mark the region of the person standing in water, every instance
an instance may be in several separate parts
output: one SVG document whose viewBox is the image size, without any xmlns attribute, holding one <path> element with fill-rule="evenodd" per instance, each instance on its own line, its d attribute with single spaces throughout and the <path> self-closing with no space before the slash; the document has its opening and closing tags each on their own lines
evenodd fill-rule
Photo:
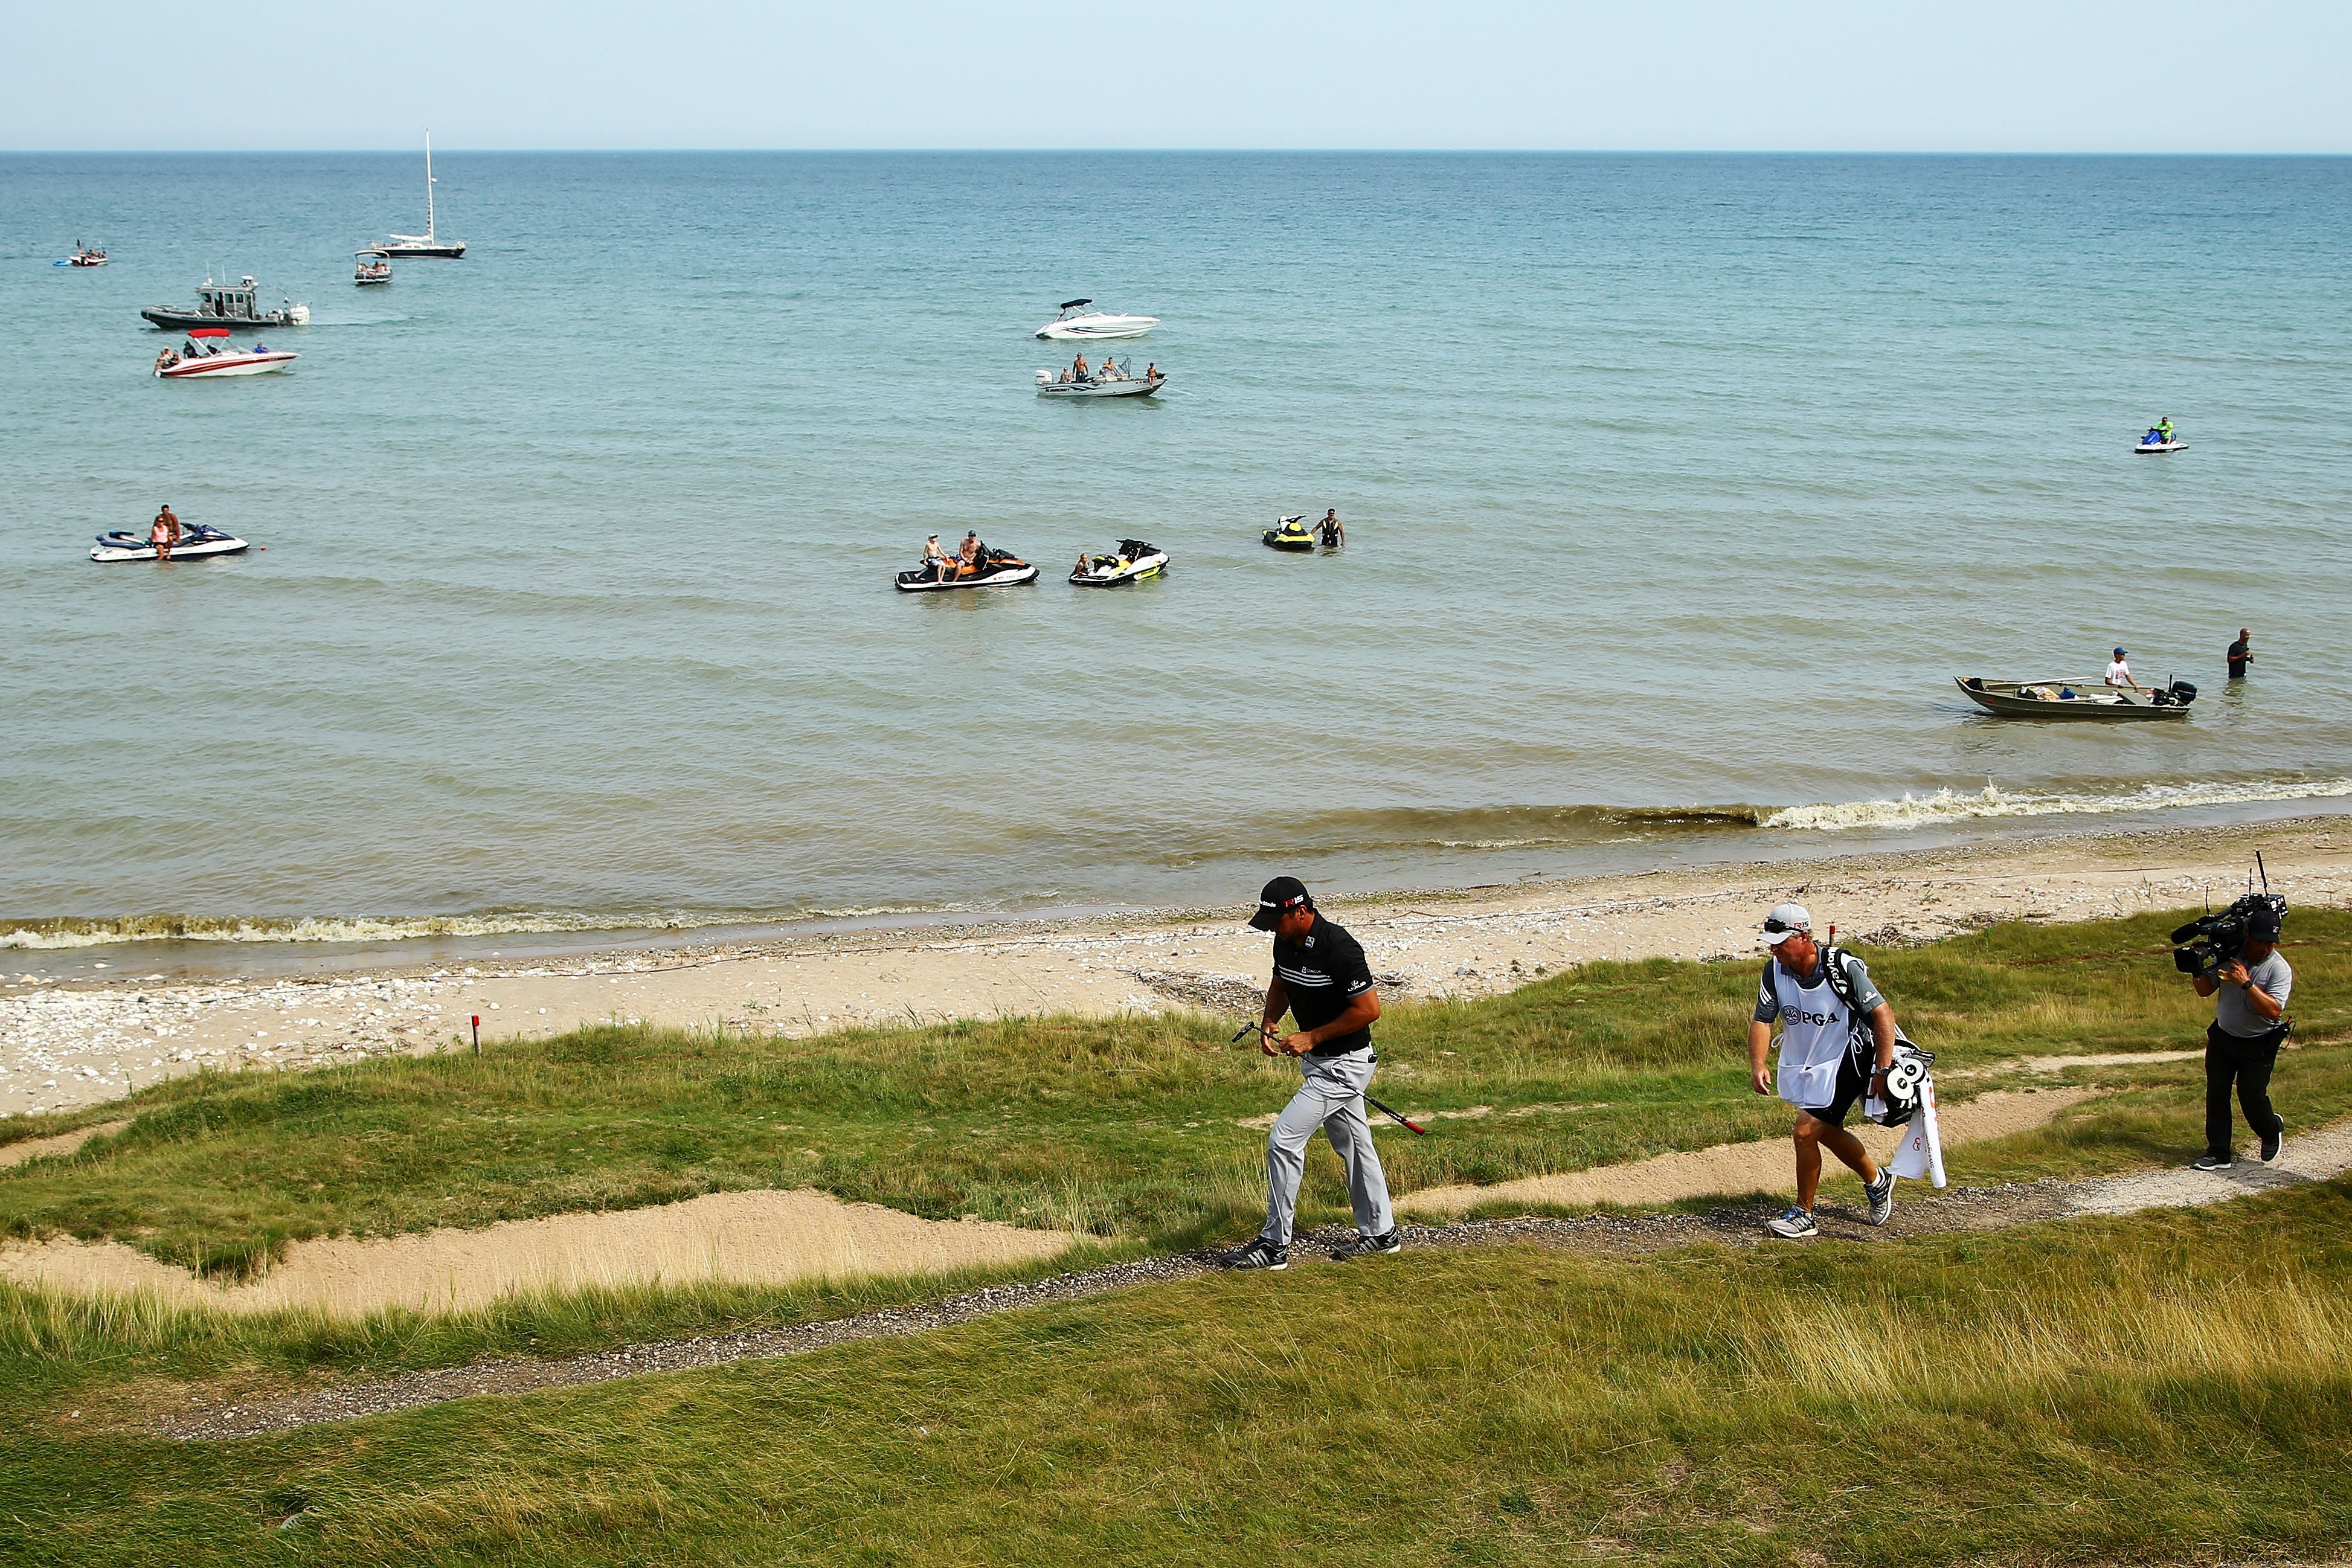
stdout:
<svg viewBox="0 0 2352 1568">
<path fill-rule="evenodd" d="M 2248 666 L 2252 656 L 2250 644 L 2251 635 L 2250 628 L 2241 628 L 2236 640 L 2230 645 L 2226 652 L 2228 679 L 2233 680 L 2244 679 L 2248 674 Z"/>
<path fill-rule="evenodd" d="M 1335 509 L 1327 509 L 1326 518 L 1318 524 L 1322 545 L 1328 548 L 1343 548 L 1345 542 L 1344 526 L 1338 518 Z"/>
</svg>

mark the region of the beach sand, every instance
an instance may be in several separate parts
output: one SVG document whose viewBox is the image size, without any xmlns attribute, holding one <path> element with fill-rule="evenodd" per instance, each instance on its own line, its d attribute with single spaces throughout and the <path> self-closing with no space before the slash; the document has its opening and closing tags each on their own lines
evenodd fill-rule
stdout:
<svg viewBox="0 0 2352 1568">
<path fill-rule="evenodd" d="M 465 1048 L 470 1015 L 480 1015 L 485 1047 L 614 1019 L 804 1035 L 850 1026 L 1048 1012 L 1093 1015 L 1203 1005 L 1241 1018 L 1255 1007 L 1267 968 L 1267 939 L 1242 925 L 1254 886 L 1230 910 L 1151 912 L 586 952 L 561 960 L 359 973 L 322 978 L 194 984 L 137 981 L 16 985 L 0 996 L 0 1117 L 89 1108 L 154 1081 L 199 1069 L 290 1069 L 393 1052 Z M 2077 835 L 1813 860 L 1731 864 L 1654 873 L 1327 900 L 1327 911 L 1359 935 L 1392 996 L 1483 995 L 1508 990 L 1570 963 L 1663 955 L 1698 959 L 1755 953 L 1754 927 L 1771 903 L 1795 898 L 1851 942 L 1914 943 L 2004 920 L 2076 921 L 2225 902 L 2242 889 L 2253 850 L 2265 852 L 2273 887 L 2301 906 L 2352 904 L 2352 818 L 2327 816 L 2254 825 Z"/>
</svg>

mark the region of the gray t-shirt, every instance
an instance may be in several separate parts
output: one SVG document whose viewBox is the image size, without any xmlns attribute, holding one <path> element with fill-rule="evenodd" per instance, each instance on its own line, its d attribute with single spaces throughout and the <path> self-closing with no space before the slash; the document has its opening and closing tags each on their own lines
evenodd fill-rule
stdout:
<svg viewBox="0 0 2352 1568">
<path fill-rule="evenodd" d="M 2240 1037 L 2252 1037 L 2266 1034 L 2279 1026 L 2255 1012 L 2239 985 L 2221 981 L 2216 994 L 2216 1020 L 2223 1032 Z M 2282 954 L 2274 949 L 2269 956 L 2247 966 L 2251 982 L 2284 1007 L 2289 998 L 2292 985 L 2292 970 Z"/>
<path fill-rule="evenodd" d="M 1885 1001 L 1871 980 L 1864 962 L 1852 953 L 1840 950 L 1849 988 L 1854 999 L 1854 1011 L 1858 1016 L 1869 1014 Z M 1760 982 L 1754 1021 L 1769 1024 L 1780 1018 L 1780 1006 L 1769 970 Z M 1788 972 L 1801 985 L 1819 985 L 1822 977 L 1818 960 L 1813 969 L 1801 975 L 1780 964 L 1776 956 L 1771 967 Z"/>
</svg>

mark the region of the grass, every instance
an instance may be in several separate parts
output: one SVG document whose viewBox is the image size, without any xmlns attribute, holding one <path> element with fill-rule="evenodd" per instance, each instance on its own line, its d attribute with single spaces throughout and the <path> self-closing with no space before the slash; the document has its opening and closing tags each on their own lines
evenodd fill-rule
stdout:
<svg viewBox="0 0 2352 1568">
<path fill-rule="evenodd" d="M 233 1444 L 178 1445 L 141 1435 L 142 1422 L 188 1397 L 804 1320 L 927 1298 L 962 1279 L 589 1292 L 451 1316 L 231 1315 L 0 1288 L 0 1563 L 310 1562 L 814 1563 L 1303 1561 L 1419 1563 L 2157 1561 L 2342 1549 L 2352 1514 L 2352 1186 L 2340 1182 L 2206 1211 L 1864 1247 L 1718 1247 L 1617 1260 L 1530 1249 L 1413 1254 L 1368 1266 L 1187 1281 L 791 1359 L 434 1408 Z M 1207 1020 L 1014 1020 L 793 1039 L 612 1027 L 468 1056 L 373 1061 L 310 1074 L 181 1080 L 76 1116 L 8 1126 L 19 1137 L 134 1114 L 126 1132 L 0 1173 L 0 1225 L 16 1235 L 113 1236 L 163 1257 L 235 1274 L 294 1237 L 463 1224 L 803 1183 L 921 1213 L 1080 1228 L 1109 1257 L 1247 1229 L 1261 1204 L 1257 1136 L 1234 1122 L 1275 1109 L 1292 1079 Z M 1746 1091 L 1743 1037 L 1755 967 L 1655 961 L 1581 967 L 1492 1001 L 1396 1005 L 1380 1027 L 1387 1099 L 1412 1109 L 1562 1108 L 1443 1122 L 1435 1139 L 1381 1136 L 1399 1188 L 1568 1170 L 1786 1129 L 1786 1110 Z M 2161 917 L 2100 925 L 2015 926 L 1872 958 L 1874 973 L 1958 1092 L 2024 1080 L 2021 1058 L 2192 1048 L 2209 1014 L 2168 968 Z M 2115 1092 L 2037 1131 L 1955 1152 L 1955 1179 L 1975 1183 L 2174 1160 L 2197 1146 L 2202 1069 L 2194 1061 L 2095 1069 Z M 2352 1115 L 2352 916 L 2296 911 L 2299 1038 L 2276 1090 L 2302 1127 Z M 1344 1212 L 1335 1166 L 1310 1166 L 1308 1219 Z"/>
<path fill-rule="evenodd" d="M 1538 1250 L 1431 1253 L 1275 1277 L 1216 1277 L 1007 1315 L 919 1339 L 846 1345 L 809 1356 L 446 1406 L 231 1444 L 179 1445 L 92 1426 L 123 1416 L 149 1389 L 108 1363 L 12 1366 L 0 1403 L 18 1437 L 0 1479 L 0 1559 L 26 1564 L 137 1563 L 883 1564 L 1302 1561 L 1403 1564 L 2168 1562 L 2339 1551 L 2352 1522 L 2352 1185 L 2338 1183 L 2200 1211 L 1864 1247 L 1704 1247 L 1623 1261 Z"/>
<path fill-rule="evenodd" d="M 133 1125 L 77 1154 L 0 1172 L 0 1235 L 122 1238 L 164 1260 L 231 1278 L 254 1270 L 295 1238 L 383 1234 L 666 1202 L 712 1191 L 806 1185 L 940 1219 L 968 1215 L 1167 1249 L 1246 1231 L 1263 1205 L 1257 1138 L 1235 1123 L 1279 1105 L 1296 1069 L 1233 1045 L 1218 1022 L 1183 1015 L 1107 1019 L 1023 1018 L 831 1034 L 812 1039 L 613 1026 L 469 1054 L 380 1059 L 314 1072 L 177 1079 L 77 1117 L 12 1123 L 19 1137 L 131 1114 Z M 1381 1134 L 1396 1190 L 1578 1169 L 1781 1131 L 1786 1109 L 1745 1090 L 1743 1034 L 1756 976 L 1751 964 L 1654 961 L 1583 965 L 1497 999 L 1395 1005 L 1380 1027 L 1384 1099 L 1412 1109 L 1538 1108 L 1531 1115 L 1444 1121 L 1428 1140 Z M 2010 1080 L 2000 1070 L 2021 1057 L 2194 1047 L 2209 1012 L 2166 961 L 2167 916 L 2101 924 L 2002 927 L 1917 949 L 1869 955 L 1908 1031 L 1938 1052 L 1948 1101 Z M 2199 1068 L 2192 1063 L 2099 1073 L 2142 1088 L 1962 1168 L 1995 1179 L 2170 1158 L 2195 1131 Z M 2352 1111 L 2352 915 L 2298 911 L 2293 934 L 2304 1042 L 2281 1080 L 2304 1119 Z M 1318 1149 L 1304 1209 L 1310 1221 L 1344 1211 L 1335 1169 Z"/>
</svg>

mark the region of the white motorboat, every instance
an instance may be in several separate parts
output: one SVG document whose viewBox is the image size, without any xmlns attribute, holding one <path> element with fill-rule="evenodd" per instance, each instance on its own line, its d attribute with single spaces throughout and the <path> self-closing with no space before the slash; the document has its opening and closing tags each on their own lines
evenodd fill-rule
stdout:
<svg viewBox="0 0 2352 1568">
<path fill-rule="evenodd" d="M 391 283 L 393 276 L 389 257 L 383 249 L 368 248 L 355 253 L 354 286 L 367 286 Z"/>
<path fill-rule="evenodd" d="M 101 247 L 89 246 L 78 238 L 76 249 L 68 258 L 54 264 L 85 268 L 101 267 L 107 264 L 108 258 L 106 251 Z"/>
<path fill-rule="evenodd" d="M 429 129 L 425 134 L 425 173 L 427 197 L 427 222 L 425 233 L 422 236 L 395 234 L 389 235 L 385 243 L 376 248 L 386 255 L 453 259 L 462 258 L 467 247 L 463 240 L 438 241 L 436 230 L 434 187 L 436 183 L 432 172 Z"/>
<path fill-rule="evenodd" d="M 1044 369 L 1034 372 L 1038 396 L 1057 398 L 1142 396 L 1153 395 L 1166 383 L 1166 374 L 1158 372 L 1155 365 L 1148 366 L 1145 374 L 1139 375 L 1108 357 L 1101 365 L 1081 375 L 1066 370 L 1058 373 Z"/>
<path fill-rule="evenodd" d="M 282 371 L 299 356 L 294 352 L 270 349 L 257 342 L 250 351 L 228 342 L 229 330 L 226 328 L 192 328 L 182 350 L 164 349 L 156 359 L 152 374 L 159 379 L 184 379 L 242 376 Z"/>
<path fill-rule="evenodd" d="M 1057 316 L 1035 332 L 1036 338 L 1057 340 L 1110 339 L 1141 336 L 1159 323 L 1159 318 L 1137 315 L 1123 315 L 1086 309 L 1093 304 L 1092 300 L 1083 299 L 1064 302 Z"/>
<path fill-rule="evenodd" d="M 251 547 L 246 541 L 206 525 L 184 526 L 181 541 L 172 548 L 171 558 L 174 561 L 244 553 Z M 120 529 L 99 534 L 89 555 L 93 562 L 106 563 L 158 560 L 159 552 L 148 539 Z"/>
</svg>

